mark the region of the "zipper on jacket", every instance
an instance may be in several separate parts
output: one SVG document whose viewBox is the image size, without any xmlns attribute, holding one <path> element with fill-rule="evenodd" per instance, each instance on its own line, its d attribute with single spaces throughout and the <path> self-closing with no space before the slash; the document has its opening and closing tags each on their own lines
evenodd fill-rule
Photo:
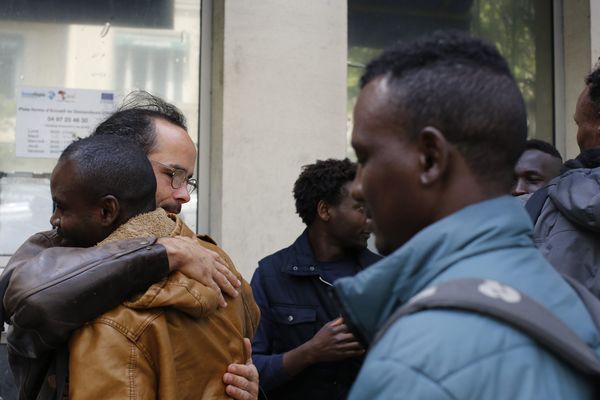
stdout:
<svg viewBox="0 0 600 400">
<path fill-rule="evenodd" d="M 319 280 L 327 285 L 331 287 L 333 287 L 333 284 L 329 282 L 324 279 L 319 275 Z"/>
</svg>

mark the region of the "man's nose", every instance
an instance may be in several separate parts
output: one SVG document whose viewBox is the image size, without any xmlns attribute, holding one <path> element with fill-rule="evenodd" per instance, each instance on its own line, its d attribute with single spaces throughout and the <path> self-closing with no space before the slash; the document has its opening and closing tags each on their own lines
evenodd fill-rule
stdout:
<svg viewBox="0 0 600 400">
<path fill-rule="evenodd" d="M 50 223 L 53 228 L 58 228 L 60 224 L 60 217 L 58 216 L 56 211 L 51 215 L 50 219 Z"/>
<path fill-rule="evenodd" d="M 528 193 L 527 186 L 526 182 L 521 178 L 519 178 L 513 188 L 512 193 L 513 196 L 519 196 Z"/>
<path fill-rule="evenodd" d="M 174 194 L 174 198 L 179 202 L 183 204 L 189 202 L 191 198 L 190 194 L 187 189 L 187 185 L 183 184 L 180 188 L 176 189 L 175 190 Z"/>
</svg>

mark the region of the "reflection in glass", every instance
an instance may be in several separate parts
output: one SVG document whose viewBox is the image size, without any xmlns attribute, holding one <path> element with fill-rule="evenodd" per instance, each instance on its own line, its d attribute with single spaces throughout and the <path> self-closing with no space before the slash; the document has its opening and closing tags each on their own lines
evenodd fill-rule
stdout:
<svg viewBox="0 0 600 400">
<path fill-rule="evenodd" d="M 16 94 L 20 87 L 59 87 L 67 89 L 91 89 L 115 92 L 119 98 L 136 89 L 146 90 L 174 104 L 182 110 L 188 119 L 188 128 L 193 140 L 197 143 L 198 117 L 200 18 L 200 0 L 132 0 L 117 2 L 110 0 L 87 2 L 76 0 L 61 0 L 59 8 L 56 1 L 18 0 L 0 9 L 0 146 L 0 176 L 4 176 L 0 186 L 0 228 L 2 236 L 11 234 L 11 242 L 1 249 L 2 254 L 11 252 L 33 232 L 50 228 L 49 222 L 51 202 L 45 207 L 40 202 L 43 187 L 49 193 L 47 177 L 57 160 L 50 158 L 17 157 L 15 153 L 16 121 Z M 197 197 L 192 195 L 192 201 L 183 207 L 182 217 L 193 230 L 196 225 Z M 33 197 L 22 193 L 41 194 Z M 17 184 L 14 178 L 20 177 Z"/>
<path fill-rule="evenodd" d="M 492 41 L 508 61 L 526 102 L 528 113 L 529 136 L 553 142 L 553 88 L 552 35 L 552 2 L 540 0 L 422 0 L 418 2 L 407 0 L 348 0 L 348 109 L 349 133 L 351 129 L 351 113 L 358 91 L 358 81 L 362 73 L 364 64 L 383 49 L 392 45 L 397 41 L 412 38 L 437 29 L 456 29 L 468 31 Z"/>
</svg>

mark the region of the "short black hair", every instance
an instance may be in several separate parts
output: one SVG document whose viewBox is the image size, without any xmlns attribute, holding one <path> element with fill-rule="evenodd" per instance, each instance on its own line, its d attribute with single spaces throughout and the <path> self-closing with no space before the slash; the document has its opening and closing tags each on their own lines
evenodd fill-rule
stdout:
<svg viewBox="0 0 600 400">
<path fill-rule="evenodd" d="M 453 31 L 438 31 L 409 42 L 400 43 L 384 52 L 369 63 L 361 80 L 361 89 L 375 78 L 384 77 L 388 80 L 397 109 L 407 115 L 407 132 L 416 136 L 426 125 L 439 129 L 447 140 L 457 146 L 474 175 L 510 189 L 513 181 L 513 168 L 524 148 L 527 135 L 526 109 L 522 96 L 506 61 L 492 44 L 463 32 Z"/>
<path fill-rule="evenodd" d="M 124 217 L 129 218 L 155 209 L 156 179 L 151 165 L 146 155 L 137 143 L 128 138 L 115 135 L 101 135 L 99 136 L 91 136 L 74 141 L 65 149 L 59 158 L 58 162 L 70 160 L 75 163 L 78 182 L 83 189 L 82 194 L 91 199 L 98 199 L 109 194 L 115 196 L 119 201 Z"/>
<path fill-rule="evenodd" d="M 156 133 L 155 131 L 154 118 L 162 119 L 175 125 L 187 131 L 186 119 L 182 112 L 175 106 L 145 91 L 135 91 L 130 93 L 126 96 L 118 110 L 97 126 L 92 135 L 116 135 L 129 137 L 140 145 L 147 155 L 152 150 L 155 144 Z"/>
<path fill-rule="evenodd" d="M 599 59 L 593 70 L 587 75 L 585 79 L 585 83 L 588 88 L 589 97 L 596 111 L 600 111 L 600 59 Z"/>
<path fill-rule="evenodd" d="M 318 160 L 313 164 L 306 165 L 302 167 L 302 171 L 294 185 L 293 191 L 297 213 L 306 225 L 310 226 L 314 220 L 317 214 L 317 206 L 320 200 L 322 200 L 331 205 L 337 205 L 341 200 L 343 192 L 343 186 L 355 178 L 358 165 L 346 158 L 342 160 L 334 159 Z"/>
<path fill-rule="evenodd" d="M 525 146 L 525 150 L 537 150 L 541 151 L 561 160 L 562 162 L 562 157 L 558 150 L 551 144 L 545 141 L 537 139 L 528 139 Z"/>
</svg>

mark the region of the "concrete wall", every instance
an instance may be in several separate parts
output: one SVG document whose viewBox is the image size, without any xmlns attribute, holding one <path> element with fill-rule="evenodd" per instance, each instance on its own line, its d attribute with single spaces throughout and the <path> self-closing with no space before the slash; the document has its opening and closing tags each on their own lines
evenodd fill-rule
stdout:
<svg viewBox="0 0 600 400">
<path fill-rule="evenodd" d="M 557 44 L 559 51 L 564 51 L 564 59 L 556 62 L 564 64 L 557 66 L 555 99 L 557 104 L 556 111 L 557 116 L 556 137 L 557 147 L 567 159 L 575 157 L 579 152 L 576 139 L 577 127 L 573 120 L 573 116 L 579 95 L 584 85 L 584 77 L 589 73 L 593 58 L 591 54 L 593 33 L 590 26 L 594 24 L 590 16 L 591 9 L 596 8 L 595 12 L 598 13 L 598 5 L 594 5 L 595 0 L 562 0 L 562 9 L 557 10 L 562 16 L 562 20 L 554 21 L 562 24 L 562 42 Z M 596 14 L 597 20 L 600 14 Z"/>
<path fill-rule="evenodd" d="M 584 78 L 589 72 L 593 64 L 600 54 L 600 3 L 595 0 L 562 0 L 559 5 L 558 13 L 563 17 L 558 22 L 563 24 L 562 31 L 557 33 L 562 36 L 555 44 L 556 52 L 563 55 L 562 60 L 557 60 L 557 72 L 556 81 L 557 81 L 555 97 L 556 101 L 557 127 L 557 147 L 566 159 L 573 158 L 579 154 L 579 150 L 576 140 L 577 127 L 573 121 L 573 117 L 578 97 L 584 86 Z"/>
<path fill-rule="evenodd" d="M 213 5 L 213 59 L 211 148 L 210 161 L 211 175 L 209 226 L 210 233 L 229 254 L 245 277 L 249 279 L 259 259 L 291 243 L 304 227 L 295 212 L 291 190 L 302 165 L 330 157 L 340 158 L 346 155 L 346 84 L 347 20 L 346 1 L 342 0 L 263 0 L 259 2 L 239 0 L 214 0 Z"/>
</svg>

